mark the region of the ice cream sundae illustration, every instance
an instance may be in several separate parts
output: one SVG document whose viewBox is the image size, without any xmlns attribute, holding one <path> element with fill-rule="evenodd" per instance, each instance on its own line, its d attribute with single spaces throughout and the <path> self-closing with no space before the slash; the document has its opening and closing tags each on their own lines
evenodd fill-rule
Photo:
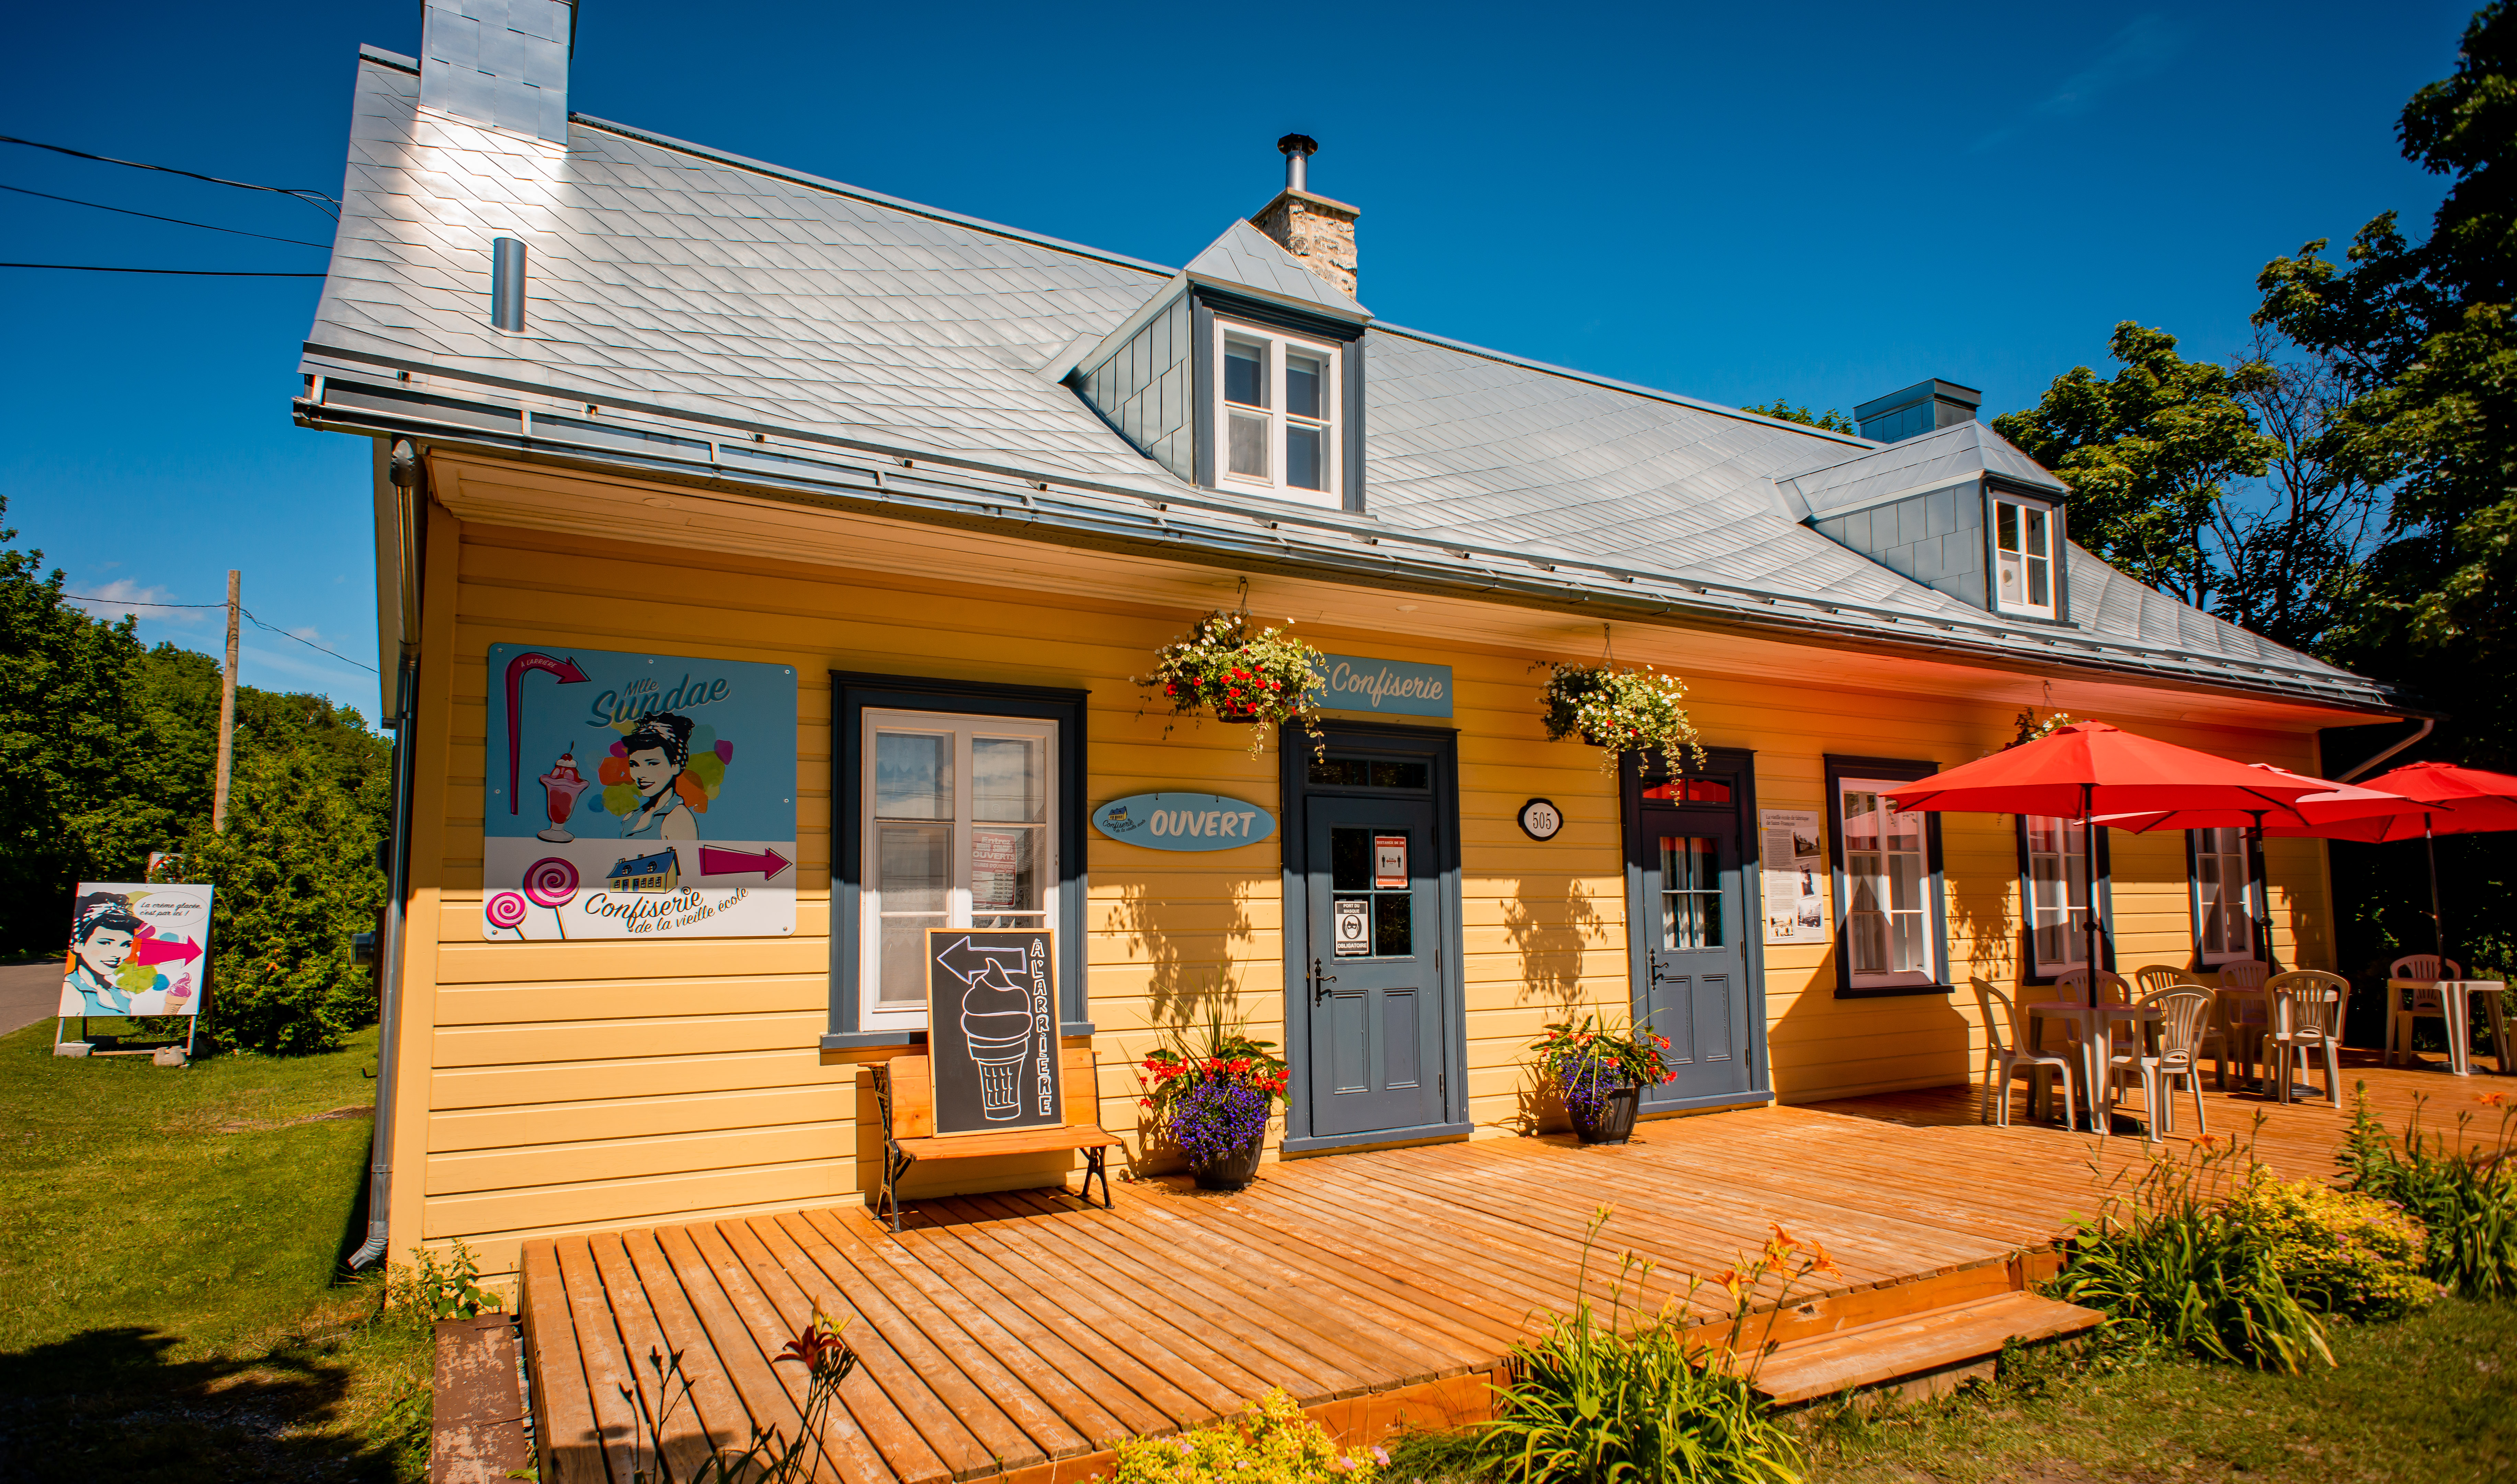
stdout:
<svg viewBox="0 0 2517 1484">
<path fill-rule="evenodd" d="M 983 1115 L 990 1121 L 1009 1120 L 1019 1116 L 1021 1077 L 1031 1047 L 1033 1019 L 1030 997 L 1023 990 L 1004 980 L 1003 967 L 992 960 L 988 971 L 972 981 L 964 994 L 960 1020 L 967 1049 L 980 1074 Z"/>
<path fill-rule="evenodd" d="M 544 789 L 548 827 L 538 832 L 537 837 L 547 842 L 568 843 L 576 838 L 565 827 L 579 797 L 590 785 L 578 771 L 572 744 L 571 748 L 557 759 L 551 772 L 539 777 L 537 781 Z"/>
</svg>

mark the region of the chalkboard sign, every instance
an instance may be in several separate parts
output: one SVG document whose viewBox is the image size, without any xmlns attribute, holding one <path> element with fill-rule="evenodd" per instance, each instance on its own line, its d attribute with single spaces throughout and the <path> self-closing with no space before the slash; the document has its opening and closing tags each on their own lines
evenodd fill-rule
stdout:
<svg viewBox="0 0 2517 1484">
<path fill-rule="evenodd" d="M 1058 1125 L 1064 1123 L 1057 1039 L 1054 934 L 1052 930 L 929 929 L 928 934 L 929 987 L 929 1045 L 936 1135 L 947 1136 Z"/>
</svg>

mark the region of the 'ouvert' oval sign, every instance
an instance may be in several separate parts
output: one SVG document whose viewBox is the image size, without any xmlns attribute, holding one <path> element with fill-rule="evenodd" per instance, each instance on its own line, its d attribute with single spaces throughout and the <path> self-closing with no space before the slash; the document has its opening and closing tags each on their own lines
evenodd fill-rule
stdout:
<svg viewBox="0 0 2517 1484">
<path fill-rule="evenodd" d="M 1090 817 L 1095 829 L 1114 840 L 1158 850 L 1191 852 L 1232 849 L 1264 840 L 1276 832 L 1276 817 L 1258 806 L 1223 796 L 1203 793 L 1164 792 L 1131 795 L 1096 806 Z"/>
</svg>

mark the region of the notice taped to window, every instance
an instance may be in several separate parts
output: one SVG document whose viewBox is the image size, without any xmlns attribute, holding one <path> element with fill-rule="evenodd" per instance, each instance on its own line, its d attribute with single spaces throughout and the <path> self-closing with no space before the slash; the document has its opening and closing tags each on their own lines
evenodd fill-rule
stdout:
<svg viewBox="0 0 2517 1484">
<path fill-rule="evenodd" d="M 1049 930 L 929 929 L 927 936 L 929 975 L 929 1050 L 937 1136 L 969 1134 L 1063 1124 L 1057 1035 L 1054 933 Z"/>
<path fill-rule="evenodd" d="M 1361 900 L 1342 899 L 1334 902 L 1334 955 L 1340 957 L 1368 955 L 1371 950 L 1370 935 L 1370 903 L 1368 899 Z"/>
<path fill-rule="evenodd" d="M 1408 838 L 1404 835 L 1375 835 L 1375 887 L 1379 889 L 1403 889 L 1409 885 L 1408 861 Z"/>
<path fill-rule="evenodd" d="M 1767 945 L 1824 944 L 1829 940 L 1825 891 L 1830 872 L 1824 855 L 1820 814 L 1814 811 L 1760 810 L 1761 872 Z"/>
</svg>

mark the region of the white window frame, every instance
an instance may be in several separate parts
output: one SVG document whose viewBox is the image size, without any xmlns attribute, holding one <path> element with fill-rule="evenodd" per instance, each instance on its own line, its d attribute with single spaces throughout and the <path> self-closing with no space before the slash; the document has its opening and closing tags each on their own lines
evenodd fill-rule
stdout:
<svg viewBox="0 0 2517 1484">
<path fill-rule="evenodd" d="M 2244 828 L 2229 827 L 2189 831 L 2189 872 L 2195 927 L 2195 950 L 2197 963 L 2207 966 L 2259 957 L 2255 939 L 2257 918 L 2261 915 L 2251 855 Z M 2233 862 L 2239 883 L 2238 902 L 2243 943 L 2234 949 L 2224 946 L 2216 951 L 2209 946 L 2215 911 L 2206 897 L 2206 873 L 2219 875 L 2223 888 Z M 2204 870 L 2205 860 L 2213 861 L 2218 869 L 2211 873 Z"/>
<path fill-rule="evenodd" d="M 1040 855 L 1034 866 L 1043 882 L 1042 906 L 1036 912 L 1045 928 L 1060 924 L 1059 792 L 1061 770 L 1059 724 L 1054 720 L 969 713 L 865 707 L 861 725 L 863 824 L 860 842 L 858 1001 L 860 1032 L 926 1030 L 926 1007 L 886 1008 L 880 998 L 883 906 L 876 850 L 881 821 L 875 776 L 880 732 L 949 735 L 954 739 L 954 793 L 946 912 L 937 926 L 966 928 L 972 925 L 971 834 L 981 823 L 973 820 L 973 740 L 981 738 L 1014 738 L 1043 741 L 1043 820 L 1023 826 L 1040 832 Z"/>
<path fill-rule="evenodd" d="M 2031 978 L 2050 979 L 2064 972 L 2085 968 L 2088 949 L 2087 913 L 2098 913 L 2102 937 L 2108 928 L 2104 919 L 2105 896 L 2096 877 L 2080 884 L 2087 900 L 2078 904 L 2070 903 L 2072 872 L 2088 860 L 2082 844 L 2071 837 L 2082 826 L 2076 817 L 2021 817 L 2022 852 L 2026 868 L 2023 880 L 2023 904 L 2027 926 L 2026 949 Z M 2039 946 L 2038 929 L 2052 924 L 2057 913 L 2064 928 L 2064 955 L 2059 959 L 2047 960 Z M 2064 901 L 2050 904 L 2040 900 L 2037 866 L 2041 860 L 2052 860 Z M 2037 826 L 2051 826 L 2060 848 L 2048 852 L 2037 849 Z"/>
<path fill-rule="evenodd" d="M 1216 316 L 1215 321 L 1212 425 L 1215 435 L 1215 470 L 1217 488 L 1250 490 L 1292 501 L 1335 508 L 1342 507 L 1345 411 L 1343 395 L 1343 347 Z M 1225 359 L 1228 340 L 1258 342 L 1267 346 L 1266 367 L 1269 477 L 1263 479 L 1230 472 L 1230 420 L 1236 408 L 1245 414 L 1255 409 L 1225 400 Z M 1327 415 L 1316 422 L 1292 417 L 1285 403 L 1287 353 L 1289 348 L 1321 358 L 1328 369 L 1322 403 Z M 1322 428 L 1325 488 L 1316 489 L 1287 484 L 1287 428 L 1294 423 Z"/>
<path fill-rule="evenodd" d="M 2059 510 L 2051 504 L 1996 492 L 1992 499 L 1992 543 L 1993 551 L 1992 595 L 1997 612 L 2049 618 L 2057 616 L 2060 594 L 2061 565 L 2058 556 Z M 2015 552 L 2002 546 L 2001 518 L 2004 506 L 2016 510 L 2020 548 Z M 2026 548 L 2030 511 L 2043 514 L 2044 548 L 2041 554 Z M 2040 561 L 2045 567 L 2047 603 L 2040 605 L 2027 601 L 2034 565 Z M 2016 563 L 2018 597 L 2005 596 L 2004 578 Z"/>
<path fill-rule="evenodd" d="M 1832 804 L 1842 877 L 1839 884 L 1836 925 L 1838 951 L 1844 957 L 1845 982 L 1854 991 L 1935 986 L 1944 983 L 1945 947 L 1940 929 L 1929 816 L 1909 816 L 1916 827 L 1917 892 L 1913 912 L 1919 916 L 1924 967 L 1904 970 L 1861 971 L 1854 963 L 1854 903 L 1856 896 L 1854 837 L 1846 808 L 1847 795 L 1857 792 L 1879 795 L 1913 783 L 1913 779 L 1877 779 L 1847 775 L 1839 777 Z M 1889 821 L 1898 817 L 1883 796 L 1878 801 L 1882 857 L 1900 853 L 1886 849 Z"/>
</svg>

